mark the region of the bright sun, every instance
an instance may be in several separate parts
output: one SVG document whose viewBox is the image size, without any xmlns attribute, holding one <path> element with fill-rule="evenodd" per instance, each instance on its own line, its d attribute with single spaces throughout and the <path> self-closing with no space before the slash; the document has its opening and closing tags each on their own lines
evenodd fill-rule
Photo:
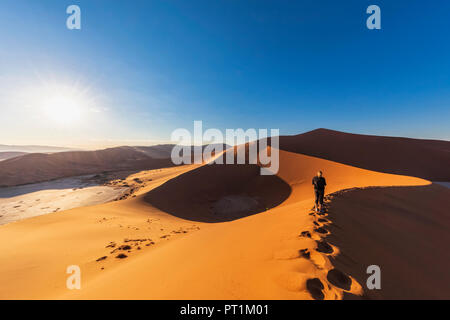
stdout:
<svg viewBox="0 0 450 320">
<path fill-rule="evenodd" d="M 46 116 L 51 120 L 57 123 L 62 124 L 72 124 L 81 120 L 83 107 L 82 102 L 77 97 L 68 95 L 60 94 L 55 94 L 45 99 L 43 105 Z"/>
<path fill-rule="evenodd" d="M 48 85 L 41 90 L 35 93 L 34 101 L 39 105 L 43 116 L 55 125 L 66 126 L 73 125 L 80 122 L 86 117 L 89 110 L 92 109 L 92 99 L 88 99 L 85 93 L 87 90 L 81 90 L 73 86 L 68 86 L 60 85 L 52 86 Z"/>
</svg>

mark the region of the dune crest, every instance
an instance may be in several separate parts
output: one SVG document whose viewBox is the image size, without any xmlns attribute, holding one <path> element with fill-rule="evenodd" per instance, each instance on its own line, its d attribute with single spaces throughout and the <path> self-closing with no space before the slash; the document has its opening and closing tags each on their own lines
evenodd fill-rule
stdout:
<svg viewBox="0 0 450 320">
<path fill-rule="evenodd" d="M 376 136 L 348 133 L 325 129 L 319 129 L 297 135 L 280 137 L 280 149 L 287 151 L 308 155 L 374 171 L 418 177 L 434 181 L 450 181 L 450 141 L 417 139 L 396 137 Z"/>
</svg>

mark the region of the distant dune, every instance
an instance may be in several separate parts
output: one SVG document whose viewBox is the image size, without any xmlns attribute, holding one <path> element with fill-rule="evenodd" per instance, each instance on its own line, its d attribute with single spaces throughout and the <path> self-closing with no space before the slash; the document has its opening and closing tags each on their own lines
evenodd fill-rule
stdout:
<svg viewBox="0 0 450 320">
<path fill-rule="evenodd" d="M 129 170 L 139 170 L 160 168 L 174 166 L 170 158 L 154 158 L 143 151 L 132 147 L 118 147 L 108 149 L 93 151 L 80 151 L 62 152 L 50 154 L 33 153 L 10 159 L 0 162 L 0 186 L 11 186 L 45 181 L 60 178 L 108 171 Z"/>
<path fill-rule="evenodd" d="M 0 152 L 0 161 L 3 161 L 8 159 L 13 158 L 27 154 L 26 152 Z"/>
<path fill-rule="evenodd" d="M 174 165 L 171 159 L 171 154 L 174 144 L 165 144 L 167 145 L 143 146 L 126 146 L 93 151 L 70 151 L 53 153 L 49 154 L 45 153 L 33 153 L 21 155 L 0 162 L 0 187 L 12 186 L 46 181 L 61 178 L 110 171 L 114 171 L 131 170 L 136 171 L 170 167 Z M 228 148 L 227 144 L 222 146 L 224 150 Z M 193 150 L 190 146 L 188 149 L 193 155 Z M 206 147 L 202 145 L 202 150 Z"/>
<path fill-rule="evenodd" d="M 134 149 L 140 151 L 144 153 L 150 157 L 156 159 L 167 159 L 171 157 L 171 152 L 174 146 L 173 144 L 163 144 L 165 145 L 145 146 L 141 146 L 131 147 Z"/>
<path fill-rule="evenodd" d="M 375 136 L 354 134 L 347 133 L 325 129 L 318 129 L 313 131 L 293 136 L 280 136 L 280 149 L 288 151 L 317 157 L 375 171 L 414 176 L 434 181 L 450 181 L 450 141 L 413 139 L 407 138 Z"/>
</svg>

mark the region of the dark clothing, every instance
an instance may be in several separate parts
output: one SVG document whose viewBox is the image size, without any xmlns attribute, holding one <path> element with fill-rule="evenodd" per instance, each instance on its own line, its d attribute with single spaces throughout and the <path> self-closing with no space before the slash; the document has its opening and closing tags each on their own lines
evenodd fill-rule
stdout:
<svg viewBox="0 0 450 320">
<path fill-rule="evenodd" d="M 326 184 L 326 182 L 325 178 L 316 176 L 312 179 L 312 184 L 314 185 L 314 189 L 317 190 L 321 191 L 323 192 L 325 188 Z"/>
<path fill-rule="evenodd" d="M 316 207 L 318 204 L 323 205 L 323 201 L 325 190 L 326 182 L 325 178 L 316 176 L 312 179 L 312 184 L 314 185 L 315 197 L 315 201 Z"/>
<path fill-rule="evenodd" d="M 323 205 L 324 195 L 324 190 L 320 191 L 321 190 L 315 190 L 315 204 L 318 205 L 318 204 Z"/>
</svg>

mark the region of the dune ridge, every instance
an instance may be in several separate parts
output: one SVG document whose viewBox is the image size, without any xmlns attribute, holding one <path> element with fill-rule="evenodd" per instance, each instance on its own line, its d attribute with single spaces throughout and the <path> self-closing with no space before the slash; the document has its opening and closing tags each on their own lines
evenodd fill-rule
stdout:
<svg viewBox="0 0 450 320">
<path fill-rule="evenodd" d="M 287 151 L 308 155 L 374 171 L 419 177 L 433 181 L 450 181 L 450 141 L 432 140 L 365 135 L 348 133 L 325 129 L 319 129 L 297 135 L 280 137 L 280 149 Z"/>
</svg>

